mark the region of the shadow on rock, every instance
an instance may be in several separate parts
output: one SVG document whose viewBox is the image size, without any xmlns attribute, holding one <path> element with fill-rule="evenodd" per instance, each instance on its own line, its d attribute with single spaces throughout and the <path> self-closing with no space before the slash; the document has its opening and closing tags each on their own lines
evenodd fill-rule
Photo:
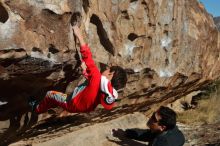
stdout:
<svg viewBox="0 0 220 146">
<path fill-rule="evenodd" d="M 126 137 L 125 132 L 123 129 L 119 129 L 111 131 L 113 132 L 113 136 L 119 140 L 115 140 L 108 138 L 107 137 L 108 141 L 118 144 L 116 145 L 125 146 L 146 146 L 146 144 L 141 143 L 137 141 L 130 139 Z"/>
</svg>

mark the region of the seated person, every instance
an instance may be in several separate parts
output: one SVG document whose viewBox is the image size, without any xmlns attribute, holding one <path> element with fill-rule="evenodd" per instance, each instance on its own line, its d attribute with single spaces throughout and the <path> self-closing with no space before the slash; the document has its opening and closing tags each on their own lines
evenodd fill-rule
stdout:
<svg viewBox="0 0 220 146">
<path fill-rule="evenodd" d="M 185 139 L 183 134 L 178 128 L 176 125 L 176 113 L 171 109 L 167 107 L 161 106 L 157 111 L 153 113 L 151 117 L 147 123 L 147 126 L 150 128 L 146 130 L 141 132 L 136 129 L 127 129 L 123 132 L 124 134 L 127 138 L 142 141 L 149 142 L 148 146 L 183 146 L 185 142 Z M 123 133 L 120 131 L 113 130 L 113 135 L 117 135 L 117 132 Z"/>
</svg>

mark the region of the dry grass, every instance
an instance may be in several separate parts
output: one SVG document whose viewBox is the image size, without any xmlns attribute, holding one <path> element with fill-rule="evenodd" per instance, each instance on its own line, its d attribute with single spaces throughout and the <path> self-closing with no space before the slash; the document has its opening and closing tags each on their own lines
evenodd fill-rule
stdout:
<svg viewBox="0 0 220 146">
<path fill-rule="evenodd" d="M 187 111 L 178 114 L 178 121 L 184 123 L 188 124 L 193 123 L 214 123 L 218 121 L 220 121 L 220 83 L 219 81 L 215 83 L 215 85 L 210 88 L 212 89 L 209 89 L 209 95 L 208 95 L 201 100 L 199 101 L 198 106 L 196 109 L 187 110 Z"/>
</svg>

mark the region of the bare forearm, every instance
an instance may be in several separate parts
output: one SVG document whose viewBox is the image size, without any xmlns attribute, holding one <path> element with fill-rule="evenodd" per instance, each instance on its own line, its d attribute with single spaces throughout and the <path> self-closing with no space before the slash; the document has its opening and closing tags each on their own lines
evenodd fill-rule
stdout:
<svg viewBox="0 0 220 146">
<path fill-rule="evenodd" d="M 86 44 L 86 43 L 80 30 L 78 26 L 73 26 L 73 32 L 75 36 L 76 36 L 80 43 L 80 46 L 82 46 Z"/>
<path fill-rule="evenodd" d="M 81 35 L 77 37 L 79 41 L 80 45 L 80 46 L 84 46 L 86 43 L 82 35 Z"/>
</svg>

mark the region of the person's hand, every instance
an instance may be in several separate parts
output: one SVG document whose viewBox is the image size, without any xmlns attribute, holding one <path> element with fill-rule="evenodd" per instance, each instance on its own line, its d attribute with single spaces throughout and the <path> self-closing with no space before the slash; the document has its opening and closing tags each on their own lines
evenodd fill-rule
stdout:
<svg viewBox="0 0 220 146">
<path fill-rule="evenodd" d="M 87 67 L 84 61 L 82 61 L 81 66 L 81 68 L 84 70 L 82 71 L 86 70 Z"/>
<path fill-rule="evenodd" d="M 75 12 L 72 14 L 70 22 L 72 26 L 76 25 L 80 26 L 81 21 L 82 17 L 80 12 L 76 11 L 78 12 Z"/>
<path fill-rule="evenodd" d="M 112 134 L 113 136 L 118 138 L 121 139 L 125 139 L 126 138 L 125 133 L 126 132 L 122 129 L 112 129 Z"/>
</svg>

